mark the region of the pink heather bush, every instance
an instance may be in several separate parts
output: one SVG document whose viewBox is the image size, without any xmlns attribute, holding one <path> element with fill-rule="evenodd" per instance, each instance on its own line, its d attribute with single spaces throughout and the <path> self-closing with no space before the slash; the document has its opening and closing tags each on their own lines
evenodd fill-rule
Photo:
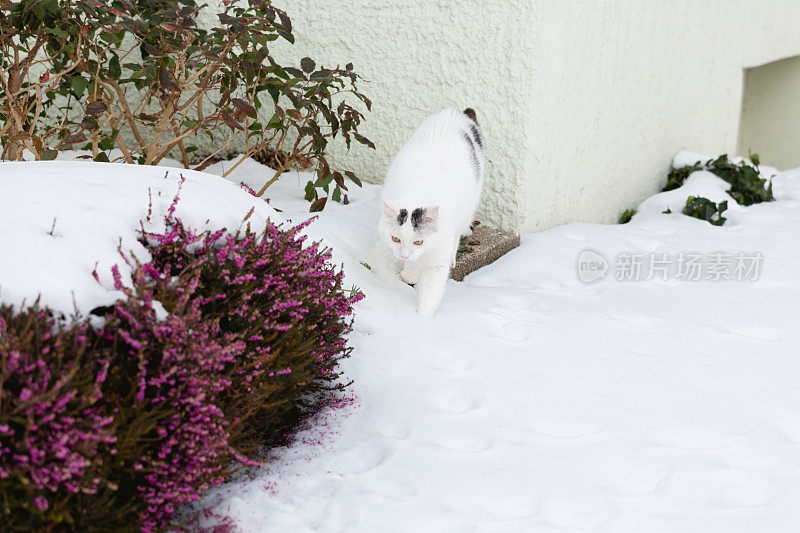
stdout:
<svg viewBox="0 0 800 533">
<path fill-rule="evenodd" d="M 0 495 L 0 521 L 5 529 L 43 529 L 74 518 L 69 514 L 81 513 L 79 501 L 81 495 L 92 495 L 105 488 L 107 481 L 101 474 L 104 465 L 96 459 L 100 449 L 113 447 L 116 439 L 111 428 L 112 419 L 98 403 L 106 378 L 108 361 L 90 352 L 86 326 L 80 324 L 69 327 L 59 326 L 47 311 L 34 305 L 15 313 L 10 306 L 0 306 Z"/>
<path fill-rule="evenodd" d="M 239 385 L 227 388 L 221 395 L 221 405 L 230 423 L 231 443 L 239 453 L 255 457 L 258 448 L 283 443 L 304 419 L 325 407 L 330 398 L 329 390 L 343 388 L 336 370 L 338 361 L 350 353 L 344 336 L 350 331 L 352 304 L 364 296 L 356 293 L 346 295 L 342 290 L 343 273 L 330 264 L 330 250 L 321 250 L 317 242 L 304 247 L 306 239 L 300 232 L 309 222 L 285 231 L 269 222 L 261 233 L 254 233 L 248 228 L 236 235 L 220 232 L 195 233 L 170 213 L 167 218 L 167 231 L 162 235 L 144 234 L 142 240 L 152 253 L 152 267 L 159 276 L 198 279 L 196 293 L 201 296 L 200 306 L 203 317 L 218 322 L 224 344 L 244 343 L 244 351 L 226 368 L 225 377 Z"/>
<path fill-rule="evenodd" d="M 141 235 L 152 256 L 151 263 L 133 263 L 133 287 L 124 287 L 117 269 L 113 269 L 116 287 L 127 296 L 109 307 L 92 311 L 106 320 L 98 330 L 80 321 L 68 327 L 57 324 L 45 310 L 0 308 L 0 372 L 0 524 L 16 530 L 107 529 L 161 530 L 169 526 L 178 505 L 197 499 L 205 488 L 221 483 L 235 464 L 252 464 L 267 447 L 286 442 L 302 422 L 331 403 L 331 390 L 342 389 L 336 363 L 350 353 L 344 337 L 350 330 L 352 305 L 362 295 L 342 292 L 342 273 L 330 265 L 330 254 L 315 244 L 306 245 L 300 226 L 285 231 L 269 223 L 261 233 L 194 232 L 173 215 L 177 197 L 167 215 L 165 233 Z"/>
<path fill-rule="evenodd" d="M 103 349 L 108 351 L 111 363 L 107 380 L 108 398 L 113 400 L 118 413 L 119 457 L 126 459 L 115 464 L 115 480 L 119 487 L 115 495 L 114 508 L 125 506 L 129 500 L 140 500 L 143 506 L 138 517 L 147 531 L 163 527 L 173 515 L 177 505 L 197 499 L 203 489 L 222 482 L 222 467 L 230 459 L 226 422 L 217 402 L 217 395 L 232 383 L 222 376 L 224 370 L 242 351 L 243 343 L 235 342 L 222 344 L 217 321 L 204 319 L 199 310 L 199 299 L 194 296 L 197 278 L 187 278 L 185 284 L 173 286 L 146 264 L 136 267 L 133 276 L 135 290 L 122 286 L 118 271 L 114 268 L 115 285 L 129 297 L 117 302 L 99 335 Z M 160 304 L 153 299 L 155 290 L 170 298 L 171 313 L 159 312 Z"/>
</svg>

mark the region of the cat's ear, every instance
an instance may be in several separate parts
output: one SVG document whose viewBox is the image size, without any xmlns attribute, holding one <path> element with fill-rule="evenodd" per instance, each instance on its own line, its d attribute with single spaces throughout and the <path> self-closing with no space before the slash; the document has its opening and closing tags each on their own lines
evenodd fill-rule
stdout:
<svg viewBox="0 0 800 533">
<path fill-rule="evenodd" d="M 398 214 L 398 210 L 394 208 L 387 203 L 383 201 L 384 213 L 387 218 L 396 218 Z"/>
<path fill-rule="evenodd" d="M 412 218 L 412 225 L 417 230 L 434 231 L 436 228 L 436 223 L 438 219 L 439 211 L 439 206 L 433 206 L 435 207 L 422 208 L 418 208 L 413 211 L 411 216 Z"/>
</svg>

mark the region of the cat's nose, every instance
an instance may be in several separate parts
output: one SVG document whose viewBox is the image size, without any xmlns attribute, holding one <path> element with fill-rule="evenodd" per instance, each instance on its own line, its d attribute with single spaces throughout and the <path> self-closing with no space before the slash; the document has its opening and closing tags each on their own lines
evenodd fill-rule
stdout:
<svg viewBox="0 0 800 533">
<path fill-rule="evenodd" d="M 401 252 L 401 257 L 402 259 L 406 259 L 410 258 L 410 253 L 407 254 L 403 252 Z"/>
</svg>

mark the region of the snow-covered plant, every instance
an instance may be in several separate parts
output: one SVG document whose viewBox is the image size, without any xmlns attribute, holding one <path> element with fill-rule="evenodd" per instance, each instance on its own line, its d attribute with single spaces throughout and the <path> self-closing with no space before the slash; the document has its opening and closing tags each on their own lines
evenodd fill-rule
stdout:
<svg viewBox="0 0 800 533">
<path fill-rule="evenodd" d="M 167 212 L 164 233 L 142 233 L 153 260 L 144 263 L 123 255 L 132 271 L 132 285 L 126 286 L 116 266 L 112 270 L 115 287 L 125 296 L 111 305 L 92 309 L 99 326 L 75 319 L 68 325 L 55 320 L 46 309 L 0 307 L 0 518 L 4 527 L 23 530 L 134 529 L 153 531 L 169 527 L 179 505 L 197 499 L 205 488 L 221 483 L 236 464 L 257 465 L 263 448 L 284 442 L 309 416 L 338 401 L 331 391 L 344 388 L 337 370 L 338 361 L 349 354 L 345 336 L 350 330 L 352 305 L 364 295 L 342 289 L 343 273 L 330 263 L 330 253 L 301 235 L 304 224 L 287 230 L 268 223 L 261 232 L 199 232 L 184 226 L 175 215 L 176 199 Z"/>
<path fill-rule="evenodd" d="M 620 215 L 619 222 L 621 224 L 625 224 L 631 221 L 632 217 L 637 213 L 637 209 L 627 209 Z"/>
<path fill-rule="evenodd" d="M 662 190 L 662 192 L 676 189 L 682 186 L 686 179 L 694 172 L 703 169 L 703 166 L 699 161 L 692 165 L 686 165 L 682 167 L 670 169 L 667 179 L 667 183 Z"/>
<path fill-rule="evenodd" d="M 715 159 L 710 159 L 704 163 L 698 161 L 694 164 L 672 169 L 669 173 L 667 183 L 662 190 L 667 191 L 679 188 L 692 173 L 699 170 L 706 170 L 720 177 L 730 185 L 730 189 L 726 191 L 738 204 L 747 206 L 756 203 L 774 201 L 772 181 L 761 177 L 759 166 L 760 162 L 758 154 L 750 154 L 749 161 L 744 160 L 737 164 L 728 160 L 727 154 L 723 154 Z M 682 210 L 683 214 L 708 221 L 712 224 L 722 226 L 727 219 L 721 215 L 728 207 L 727 201 L 723 201 L 718 204 L 706 198 L 690 196 Z M 665 213 L 671 212 L 668 208 Z"/>
<path fill-rule="evenodd" d="M 766 202 L 774 200 L 771 181 L 761 177 L 759 156 L 755 154 L 749 155 L 750 162 L 744 160 L 737 164 L 728 160 L 727 154 L 723 154 L 715 159 L 710 159 L 704 163 L 698 161 L 692 165 L 671 169 L 666 186 L 661 190 L 666 191 L 675 189 L 681 186 L 691 173 L 700 170 L 706 170 L 720 177 L 731 186 L 727 192 L 737 203 L 747 206 L 756 203 Z"/>
<path fill-rule="evenodd" d="M 104 465 L 96 460 L 101 449 L 111 452 L 116 444 L 111 415 L 102 403 L 109 362 L 103 355 L 92 352 L 89 339 L 90 329 L 81 323 L 68 327 L 58 324 L 46 310 L 35 305 L 18 311 L 9 306 L 0 306 L 0 495 L 0 522 L 5 530 L 40 530 L 59 527 L 65 529 L 82 520 L 86 511 L 81 505 L 81 498 L 109 490 L 109 479 L 103 474 Z"/>
<path fill-rule="evenodd" d="M 345 336 L 350 331 L 352 304 L 364 297 L 361 293 L 343 291 L 343 273 L 330 264 L 330 250 L 322 250 L 317 242 L 308 245 L 301 231 L 308 223 L 285 230 L 270 223 L 260 232 L 252 232 L 249 227 L 234 236 L 224 231 L 196 233 L 170 215 L 167 220 L 167 231 L 161 235 L 144 234 L 143 239 L 152 254 L 153 268 L 164 277 L 177 276 L 180 286 L 195 278 L 198 282 L 195 293 L 201 296 L 200 311 L 205 318 L 219 325 L 223 344 L 244 343 L 245 349 L 225 368 L 224 377 L 237 385 L 227 388 L 221 395 L 220 404 L 230 422 L 231 444 L 241 453 L 253 456 L 260 447 L 280 443 L 297 428 L 300 421 L 324 407 L 330 398 L 326 391 L 345 387 L 338 381 L 337 362 L 350 353 Z"/>
<path fill-rule="evenodd" d="M 721 226 L 726 222 L 727 218 L 722 216 L 723 212 L 727 209 L 727 201 L 723 201 L 718 204 L 706 198 L 700 197 L 689 196 L 683 209 L 682 213 L 689 216 L 710 222 L 712 225 Z"/>
<path fill-rule="evenodd" d="M 707 169 L 727 182 L 732 186 L 727 192 L 737 203 L 747 206 L 756 203 L 766 202 L 774 200 L 771 180 L 761 178 L 760 173 L 758 156 L 754 154 L 750 156 L 752 164 L 745 161 L 735 164 L 729 161 L 726 154 L 723 154 L 716 159 L 705 164 Z"/>
</svg>

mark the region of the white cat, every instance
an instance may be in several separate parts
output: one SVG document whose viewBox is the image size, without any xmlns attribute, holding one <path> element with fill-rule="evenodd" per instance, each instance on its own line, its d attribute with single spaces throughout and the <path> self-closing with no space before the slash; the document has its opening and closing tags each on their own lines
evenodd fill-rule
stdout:
<svg viewBox="0 0 800 533">
<path fill-rule="evenodd" d="M 388 171 L 382 195 L 383 213 L 378 225 L 379 248 L 383 248 L 385 257 L 395 263 L 399 260 L 402 266 L 400 276 L 406 283 L 416 285 L 418 297 L 418 314 L 429 317 L 434 315 L 441 301 L 450 270 L 454 265 L 460 237 L 471 233 L 471 225 L 482 190 L 484 165 L 482 141 L 474 110 L 468 109 L 462 112 L 451 107 L 426 118 L 397 154 Z"/>
</svg>

